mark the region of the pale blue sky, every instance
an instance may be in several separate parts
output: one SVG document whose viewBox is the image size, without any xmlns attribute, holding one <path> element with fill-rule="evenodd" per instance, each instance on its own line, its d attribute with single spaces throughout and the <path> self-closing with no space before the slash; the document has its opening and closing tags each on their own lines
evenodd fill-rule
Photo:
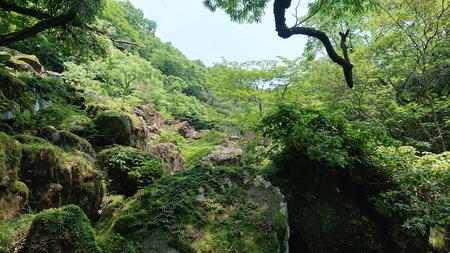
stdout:
<svg viewBox="0 0 450 253">
<path fill-rule="evenodd" d="M 156 21 L 157 25 L 157 35 L 165 42 L 170 42 L 191 60 L 199 59 L 209 67 L 216 62 L 221 62 L 223 57 L 228 61 L 234 61 L 241 62 L 255 60 L 272 60 L 279 56 L 293 59 L 301 55 L 307 39 L 307 36 L 296 36 L 286 39 L 279 38 L 276 33 L 272 11 L 272 3 L 269 4 L 262 22 L 258 24 L 239 24 L 231 22 L 228 16 L 221 11 L 213 13 L 204 8 L 200 0 L 131 0 L 132 4 L 143 11 L 146 18 Z M 294 12 L 294 10 L 289 10 L 288 15 Z M 292 19 L 287 22 L 293 24 L 294 20 Z"/>
</svg>

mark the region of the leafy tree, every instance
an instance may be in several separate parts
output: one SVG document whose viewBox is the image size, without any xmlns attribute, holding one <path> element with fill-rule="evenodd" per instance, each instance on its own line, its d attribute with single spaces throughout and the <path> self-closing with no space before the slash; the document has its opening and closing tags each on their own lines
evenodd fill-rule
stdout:
<svg viewBox="0 0 450 253">
<path fill-rule="evenodd" d="M 291 7 L 292 0 L 275 0 L 273 6 L 273 10 L 275 21 L 276 30 L 279 36 L 286 39 L 294 35 L 306 35 L 320 40 L 325 48 L 328 55 L 332 61 L 342 66 L 347 84 L 352 89 L 353 83 L 352 71 L 353 67 L 348 56 L 346 41 L 349 34 L 349 30 L 340 32 L 341 39 L 340 46 L 344 57 L 340 56 L 333 47 L 328 36 L 325 32 L 309 27 L 302 26 L 302 24 L 312 16 L 323 13 L 334 19 L 338 19 L 348 14 L 357 15 L 362 14 L 363 12 L 376 6 L 376 2 L 371 0 L 354 0 L 350 1 L 340 0 L 325 0 L 314 2 L 309 5 L 309 11 L 308 16 L 302 19 L 298 19 L 292 27 L 288 27 L 286 23 L 286 10 Z M 264 12 L 269 0 L 255 0 L 251 1 L 243 0 L 230 0 L 226 1 L 218 0 L 204 0 L 203 3 L 205 7 L 212 11 L 219 9 L 223 9 L 230 17 L 232 21 L 241 22 L 258 22 Z"/>
</svg>

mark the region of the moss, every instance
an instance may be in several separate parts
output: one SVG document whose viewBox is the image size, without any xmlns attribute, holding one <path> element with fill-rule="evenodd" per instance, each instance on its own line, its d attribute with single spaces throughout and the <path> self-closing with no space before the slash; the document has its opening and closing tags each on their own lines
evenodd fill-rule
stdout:
<svg viewBox="0 0 450 253">
<path fill-rule="evenodd" d="M 92 163 L 86 160 L 82 154 L 74 153 L 66 153 L 57 147 L 50 144 L 39 145 L 37 144 L 25 144 L 24 149 L 20 177 L 31 190 L 29 204 L 32 210 L 39 211 L 52 207 L 57 207 L 68 204 L 78 204 L 90 218 L 95 218 L 104 193 L 104 187 L 100 173 L 93 168 Z"/>
<path fill-rule="evenodd" d="M 15 181 L 12 186 L 11 189 L 12 192 L 16 194 L 17 194 L 23 198 L 23 199 L 28 200 L 29 194 L 29 190 L 26 184 L 20 181 Z"/>
<path fill-rule="evenodd" d="M 436 252 L 443 252 L 447 253 L 448 250 L 450 245 L 450 239 L 445 237 L 449 237 L 449 232 L 443 227 L 438 226 L 430 229 L 429 243 L 432 249 Z"/>
<path fill-rule="evenodd" d="M 38 73 L 42 72 L 43 70 L 43 68 L 39 61 L 39 59 L 34 55 L 18 54 L 20 55 L 15 56 L 14 58 L 20 61 L 22 61 L 28 64 Z"/>
<path fill-rule="evenodd" d="M 116 212 L 115 218 L 105 222 L 110 225 L 109 231 L 102 231 L 102 235 L 119 234 L 129 241 L 138 243 L 143 249 L 148 245 L 160 245 L 158 249 L 162 252 L 168 247 L 172 247 L 180 252 L 227 252 L 231 249 L 237 252 L 280 252 L 281 246 L 277 229 L 278 221 L 272 221 L 264 208 L 268 203 L 261 204 L 252 202 L 246 197 L 246 193 L 253 185 L 254 171 L 250 169 L 220 167 L 215 169 L 205 168 L 196 168 L 176 174 L 165 176 L 153 184 L 141 190 L 134 196 L 126 202 L 124 207 Z M 275 206 L 280 206 L 277 201 Z"/>
<path fill-rule="evenodd" d="M 22 245 L 22 243 L 29 229 L 29 227 L 34 216 L 35 215 L 29 214 L 25 214 L 27 215 L 23 215 L 4 221 L 0 221 L 0 252 L 18 252 Z M 2 247 L 4 251 L 1 251 Z"/>
<path fill-rule="evenodd" d="M 9 73 L 8 71 L 3 69 L 4 70 L 0 70 L 0 88 L 2 92 L 7 99 L 14 100 L 19 98 L 23 93 L 26 87 L 26 85 L 23 81 Z"/>
<path fill-rule="evenodd" d="M 130 118 L 128 114 L 116 111 L 106 111 L 98 114 L 94 121 L 95 126 L 98 133 L 95 143 L 101 146 L 104 145 L 116 144 L 123 145 L 131 145 L 132 126 Z"/>
<path fill-rule="evenodd" d="M 14 138 L 22 144 L 48 144 L 48 141 L 42 138 L 27 134 L 17 134 L 19 135 L 14 135 Z"/>
<path fill-rule="evenodd" d="M 25 242 L 25 246 L 23 252 L 33 252 L 37 253 L 42 252 L 68 253 L 73 252 L 101 252 L 95 241 L 95 234 L 94 230 L 91 226 L 89 221 L 80 208 L 75 205 L 69 205 L 58 209 L 52 209 L 44 211 L 36 215 L 33 220 Z"/>
<path fill-rule="evenodd" d="M 95 157 L 95 152 L 90 143 L 86 140 L 80 137 L 75 134 L 65 131 L 60 131 L 56 130 L 53 126 L 46 126 L 40 130 L 41 136 L 48 140 L 53 144 L 59 147 L 68 152 L 73 151 L 78 151 L 83 152 L 91 156 L 91 157 Z"/>
<path fill-rule="evenodd" d="M 110 190 L 127 196 L 131 196 L 135 194 L 137 190 L 152 183 L 163 175 L 162 159 L 150 153 L 129 147 L 118 146 L 101 152 L 98 154 L 97 163 L 100 169 L 106 172 L 110 181 Z"/>
<path fill-rule="evenodd" d="M 19 165 L 22 154 L 22 148 L 19 142 L 15 140 L 10 136 L 0 131 L 0 187 L 8 187 L 8 185 L 12 183 L 17 179 L 18 175 Z"/>
<path fill-rule="evenodd" d="M 89 134 L 93 131 L 94 125 L 91 119 L 88 117 L 84 115 L 73 115 L 63 120 L 61 124 L 61 129 L 81 136 L 85 136 Z"/>
</svg>

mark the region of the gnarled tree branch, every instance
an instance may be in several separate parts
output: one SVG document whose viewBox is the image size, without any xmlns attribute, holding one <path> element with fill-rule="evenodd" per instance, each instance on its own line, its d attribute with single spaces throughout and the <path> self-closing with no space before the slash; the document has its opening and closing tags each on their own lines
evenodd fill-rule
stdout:
<svg viewBox="0 0 450 253">
<path fill-rule="evenodd" d="M 328 55 L 332 61 L 342 66 L 347 84 L 351 88 L 353 87 L 353 83 L 352 70 L 353 66 L 348 59 L 348 55 L 346 59 L 342 58 L 334 49 L 328 37 L 324 32 L 311 28 L 295 26 L 290 28 L 287 27 L 286 22 L 285 14 L 287 8 L 289 8 L 291 4 L 291 0 L 275 0 L 274 5 L 274 14 L 275 20 L 276 30 L 279 36 L 283 38 L 288 38 L 293 35 L 298 34 L 310 36 L 316 38 L 320 40 L 324 46 Z"/>
<path fill-rule="evenodd" d="M 11 33 L 0 36 L 0 46 L 4 46 L 26 39 L 35 35 L 47 29 L 64 25 L 75 19 L 76 15 L 75 12 L 69 11 L 68 13 L 64 14 L 38 22 L 36 25 Z"/>
<path fill-rule="evenodd" d="M 0 46 L 5 46 L 33 36 L 49 28 L 57 27 L 61 26 L 63 29 L 68 30 L 67 24 L 75 20 L 76 13 L 71 11 L 65 14 L 54 17 L 48 14 L 35 9 L 27 8 L 16 5 L 9 2 L 5 0 L 0 0 L 0 9 L 4 11 L 13 12 L 35 18 L 41 20 L 40 22 L 35 25 L 31 27 L 26 28 L 19 31 L 3 35 L 0 35 Z M 145 46 L 140 45 L 137 43 L 123 40 L 115 39 L 111 37 L 107 34 L 103 32 L 88 26 L 84 27 L 80 23 L 73 22 L 71 26 L 82 28 L 87 28 L 92 31 L 103 35 L 107 37 L 114 43 L 133 45 L 139 47 L 144 48 Z"/>
</svg>

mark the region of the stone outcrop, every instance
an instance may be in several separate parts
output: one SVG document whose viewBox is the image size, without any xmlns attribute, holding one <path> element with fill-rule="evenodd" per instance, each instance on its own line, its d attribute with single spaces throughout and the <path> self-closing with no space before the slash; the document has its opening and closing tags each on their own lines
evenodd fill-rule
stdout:
<svg viewBox="0 0 450 253">
<path fill-rule="evenodd" d="M 236 148 L 234 144 L 230 141 L 229 140 L 225 140 L 222 144 L 217 146 L 215 151 L 208 155 L 208 157 L 212 164 L 216 166 L 238 166 L 240 157 L 242 155 L 243 151 L 242 149 Z"/>
<path fill-rule="evenodd" d="M 90 143 L 86 140 L 72 133 L 65 131 L 59 131 L 52 126 L 46 126 L 40 130 L 41 137 L 47 140 L 53 144 L 69 152 L 72 151 L 79 151 L 84 153 L 94 158 L 96 154 Z"/>
<path fill-rule="evenodd" d="M 93 143 L 98 146 L 110 146 L 116 144 L 126 146 L 131 146 L 142 150 L 146 150 L 147 143 L 155 139 L 160 130 L 166 126 L 160 114 L 155 110 L 153 106 L 149 104 L 149 105 L 135 107 L 132 114 L 110 110 L 98 114 L 94 121 L 97 133 Z"/>
<path fill-rule="evenodd" d="M 179 134 L 183 136 L 185 138 L 195 139 L 199 138 L 197 136 L 198 133 L 192 125 L 191 127 L 187 121 L 183 121 L 183 122 L 176 124 L 176 128 Z"/>
<path fill-rule="evenodd" d="M 148 149 L 149 152 L 158 156 L 162 158 L 164 171 L 173 172 L 178 172 L 184 169 L 185 161 L 178 149 L 174 144 L 170 143 L 163 143 L 152 146 L 151 145 Z"/>
<path fill-rule="evenodd" d="M 133 195 L 140 189 L 152 183 L 163 175 L 163 166 L 160 158 L 148 152 L 136 149 L 132 147 L 117 146 L 113 148 L 104 150 L 99 153 L 96 162 L 98 168 L 106 173 L 108 182 L 108 189 L 109 191 L 129 197 Z"/>
<path fill-rule="evenodd" d="M 25 146 L 23 150 L 23 156 L 21 160 L 20 177 L 30 190 L 29 205 L 33 210 L 38 212 L 50 208 L 54 208 L 70 204 L 75 204 L 81 207 L 88 217 L 93 218 L 97 215 L 97 211 L 102 199 L 104 192 L 104 187 L 100 173 L 94 169 L 91 163 L 83 157 L 78 155 L 66 153 L 56 147 L 48 144 Z"/>
<path fill-rule="evenodd" d="M 0 63 L 16 71 L 22 72 L 23 71 L 32 73 L 38 75 L 43 74 L 46 72 L 36 56 L 32 55 L 23 54 L 13 50 L 7 49 L 3 49 L 0 53 Z"/>
</svg>

